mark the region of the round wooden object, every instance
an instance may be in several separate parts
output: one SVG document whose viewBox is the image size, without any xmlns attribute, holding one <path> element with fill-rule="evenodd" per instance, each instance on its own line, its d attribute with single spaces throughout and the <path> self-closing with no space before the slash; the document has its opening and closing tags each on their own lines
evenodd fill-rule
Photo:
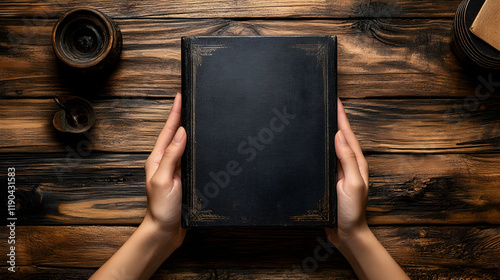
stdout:
<svg viewBox="0 0 500 280">
<path fill-rule="evenodd" d="M 457 9 L 452 28 L 452 38 L 451 42 L 453 51 L 462 61 L 479 69 L 500 70 L 500 52 L 489 45 L 476 36 L 469 30 L 473 22 L 485 1 L 486 0 L 463 0 Z"/>
<path fill-rule="evenodd" d="M 110 68 L 115 65 L 118 60 L 121 53 L 122 43 L 122 36 L 118 27 L 111 19 L 101 12 L 97 10 L 89 8 L 80 8 L 69 11 L 60 18 L 55 25 L 52 34 L 52 45 L 56 56 L 63 64 L 71 69 L 83 74 L 93 74 L 102 70 Z"/>
<path fill-rule="evenodd" d="M 62 109 L 55 114 L 53 120 L 53 124 L 56 129 L 62 132 L 71 133 L 82 133 L 90 129 L 95 124 L 95 116 L 93 106 L 86 100 L 79 97 L 66 95 L 62 95 L 54 98 L 56 102 Z"/>
</svg>

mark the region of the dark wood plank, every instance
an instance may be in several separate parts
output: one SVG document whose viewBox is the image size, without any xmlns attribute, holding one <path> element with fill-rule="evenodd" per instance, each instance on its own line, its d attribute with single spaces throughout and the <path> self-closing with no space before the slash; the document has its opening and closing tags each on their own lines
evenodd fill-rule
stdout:
<svg viewBox="0 0 500 280">
<path fill-rule="evenodd" d="M 365 152 L 370 153 L 394 152 L 413 153 L 457 153 L 496 152 L 500 151 L 500 99 L 480 101 L 476 99 L 451 100 L 447 99 L 415 99 L 410 101 L 402 99 L 364 100 L 345 100 L 345 106 L 354 131 L 357 135 Z M 88 99 L 95 105 L 97 122 L 89 133 L 78 138 L 72 138 L 56 133 L 52 125 L 53 114 L 59 109 L 52 99 L 4 99 L 0 104 L 0 134 L 3 138 L 0 142 L 0 153 L 28 152 L 32 153 L 65 152 L 69 150 L 86 150 L 129 153 L 134 152 L 151 152 L 156 138 L 164 124 L 171 106 L 171 100 L 135 99 L 102 99 L 93 97 Z"/>
<path fill-rule="evenodd" d="M 370 168 L 370 190 L 367 216 L 370 224 L 434 224 L 438 225 L 453 224 L 478 224 L 487 223 L 498 224 L 500 220 L 500 195 L 498 191 L 500 179 L 500 154 L 486 155 L 441 154 L 435 155 L 401 154 L 399 155 L 372 155 L 367 157 Z"/>
<path fill-rule="evenodd" d="M 352 270 L 347 267 L 346 268 L 332 269 L 325 268 L 319 271 L 312 272 L 300 271 L 295 271 L 288 273 L 283 269 L 262 269 L 258 268 L 250 269 L 231 268 L 231 269 L 218 268 L 210 269 L 211 268 L 170 269 L 160 268 L 150 279 L 187 280 L 197 279 L 199 280 L 228 279 L 235 279 L 240 280 L 255 279 L 282 280 L 285 275 L 289 279 L 309 279 L 313 280 L 320 279 L 357 279 Z M 440 279 L 459 279 L 482 280 L 492 280 L 497 279 L 499 273 L 498 269 L 465 268 L 438 268 L 430 266 L 431 267 L 403 267 L 403 270 L 408 274 L 411 279 L 427 280 Z M 5 279 L 49 279 L 57 280 L 74 279 L 87 279 L 97 270 L 94 268 L 62 268 L 31 266 L 20 266 L 15 273 L 8 273 L 6 267 L 0 267 L 0 278 Z"/>
<path fill-rule="evenodd" d="M 473 95 L 477 86 L 481 85 L 478 73 L 466 74 L 450 50 L 449 39 L 452 20 L 442 19 L 428 20 L 418 19 L 362 20 L 265 20 L 240 21 L 228 20 L 118 20 L 123 33 L 124 43 L 122 57 L 118 67 L 104 84 L 80 83 L 63 78 L 57 68 L 50 42 L 50 34 L 55 20 L 43 20 L 34 25 L 28 25 L 20 19 L 0 19 L 0 51 L 0 97 L 49 97 L 66 93 L 103 96 L 172 97 L 180 90 L 180 36 L 212 35 L 338 35 L 339 47 L 338 53 L 339 93 L 341 97 L 357 98 L 374 97 L 441 97 L 464 98 Z M 500 81 L 500 77 L 495 77 L 492 81 Z M 489 74 L 482 74 L 486 80 Z"/>
<path fill-rule="evenodd" d="M 426 99 L 422 100 L 418 99 L 410 100 L 404 99 L 398 100 L 350 100 L 345 102 L 346 111 L 352 127 L 358 138 L 363 149 L 367 152 L 432 153 L 466 153 L 476 151 L 487 152 L 485 151 L 496 152 L 500 147 L 500 117 L 498 113 L 500 102 L 496 100 L 490 100 L 480 101 L 472 95 L 468 98 L 461 100 Z"/>
<path fill-rule="evenodd" d="M 215 228 L 200 230 L 189 229 L 183 246 L 162 266 L 167 269 L 214 268 L 236 268 L 240 269 L 269 268 L 289 270 L 297 266 L 305 268 L 314 256 L 314 249 L 320 246 L 322 255 L 326 254 L 330 257 L 324 261 L 316 261 L 318 271 L 325 269 L 346 269 L 348 264 L 338 251 L 334 250 L 330 253 L 321 245 L 326 239 L 323 229 L 248 229 Z M 498 263 L 500 256 L 500 228 L 496 227 L 377 227 L 372 229 L 376 236 L 398 263 L 404 266 L 424 267 L 429 266 L 437 268 L 455 267 L 499 270 Z M 16 265 L 23 265 L 92 268 L 102 265 L 128 238 L 136 227 L 108 226 L 22 226 L 16 228 Z M 6 233 L 2 232 L 0 244 L 6 248 Z M 7 254 L 1 254 L 0 261 L 6 263 Z"/>
<path fill-rule="evenodd" d="M 205 1 L 201 0 L 191 1 L 154 1 L 150 0 L 131 3 L 127 1 L 101 1 L 93 0 L 87 1 L 77 0 L 69 2 L 60 0 L 40 1 L 32 0 L 28 1 L 15 0 L 11 1 L 1 1 L 0 6 L 0 17 L 21 17 L 32 18 L 57 17 L 63 12 L 72 8 L 85 6 L 97 8 L 113 17 L 128 18 L 135 17 L 151 18 L 155 17 L 170 18 L 258 18 L 266 17 L 282 18 L 297 18 L 304 17 L 327 18 L 370 17 L 452 17 L 460 2 L 459 0 L 439 0 L 435 1 L 427 0 L 418 1 L 408 0 L 388 0 L 373 2 L 361 0 L 338 1 L 332 0 L 327 1 L 313 0 L 303 1 L 293 0 L 277 0 L 269 1 L 261 0 L 245 2 L 231 1 Z"/>
<path fill-rule="evenodd" d="M 75 154 L 51 154 L 46 156 L 32 155 L 1 156 L 0 171 L 12 166 L 16 167 L 18 217 L 20 225 L 72 225 L 77 224 L 138 225 L 144 217 L 146 206 L 145 180 L 143 166 L 148 154 L 104 154 L 95 152 L 86 157 L 79 157 Z M 465 155 L 461 154 L 441 155 L 390 155 L 368 155 L 367 159 L 370 165 L 370 187 L 367 217 L 370 225 L 427 225 L 500 224 L 500 194 L 498 190 L 500 179 L 500 154 L 488 155 Z M 2 195 L 4 201 L 8 195 Z M 6 177 L 4 171 L 1 176 Z"/>
<path fill-rule="evenodd" d="M 44 152 L 55 151 L 73 153 L 78 155 L 85 154 L 89 151 L 130 152 L 150 152 L 154 145 L 155 141 L 167 118 L 173 100 L 136 99 L 94 100 L 90 99 L 94 106 L 97 120 L 95 126 L 85 134 L 74 136 L 65 135 L 56 131 L 52 124 L 52 119 L 55 112 L 59 110 L 55 102 L 51 99 L 12 99 L 3 101 L 0 105 L 0 134 L 4 140 L 0 147 L 2 153 L 19 152 Z"/>
</svg>

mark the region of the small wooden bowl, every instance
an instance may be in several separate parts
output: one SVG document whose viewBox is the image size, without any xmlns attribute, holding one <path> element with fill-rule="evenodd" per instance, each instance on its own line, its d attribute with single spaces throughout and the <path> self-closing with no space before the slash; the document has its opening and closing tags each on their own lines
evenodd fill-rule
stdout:
<svg viewBox="0 0 500 280">
<path fill-rule="evenodd" d="M 53 120 L 53 124 L 56 129 L 62 132 L 71 133 L 82 133 L 89 130 L 95 124 L 95 116 L 93 106 L 86 100 L 82 98 L 74 96 L 63 95 L 53 98 L 62 109 L 55 114 Z"/>
<path fill-rule="evenodd" d="M 102 70 L 110 68 L 116 64 L 121 53 L 122 45 L 122 36 L 118 27 L 108 16 L 97 10 L 89 8 L 80 8 L 69 11 L 60 18 L 55 25 L 52 34 L 52 44 L 55 55 L 61 63 L 69 68 L 82 74 L 93 74 Z"/>
</svg>

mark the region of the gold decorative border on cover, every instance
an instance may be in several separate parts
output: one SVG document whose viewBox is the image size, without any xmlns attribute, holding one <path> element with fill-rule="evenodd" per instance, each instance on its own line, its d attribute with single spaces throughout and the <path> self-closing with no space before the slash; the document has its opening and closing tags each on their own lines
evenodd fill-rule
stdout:
<svg viewBox="0 0 500 280">
<path fill-rule="evenodd" d="M 317 201 L 317 209 L 307 211 L 306 214 L 290 217 L 291 220 L 298 221 L 322 221 L 329 220 L 330 211 L 329 210 L 330 186 L 329 174 L 330 170 L 329 163 L 329 139 L 330 135 L 329 126 L 329 114 L 328 110 L 329 106 L 328 91 L 329 93 L 328 77 L 329 73 L 328 68 L 328 46 L 325 44 L 318 43 L 314 44 L 296 44 L 291 46 L 290 48 L 304 50 L 306 55 L 315 56 L 317 60 L 317 67 L 321 68 L 323 72 L 323 81 L 325 113 L 325 124 L 326 128 L 325 139 L 325 194 Z"/>
<path fill-rule="evenodd" d="M 195 110 L 196 80 L 197 68 L 202 66 L 202 57 L 211 56 L 216 50 L 228 48 L 226 46 L 218 44 L 219 45 L 202 45 L 193 43 L 191 46 L 191 53 L 192 57 L 191 64 L 192 92 L 191 97 L 192 109 L 192 113 L 191 134 L 193 138 L 191 142 L 192 160 L 192 169 L 191 184 L 193 192 L 192 195 L 192 210 L 189 219 L 195 222 L 200 222 L 210 220 L 215 220 L 230 219 L 227 217 L 213 214 L 211 210 L 203 210 L 201 206 L 201 199 L 196 194 L 196 182 L 195 178 L 196 174 L 195 139 Z"/>
<path fill-rule="evenodd" d="M 329 199 L 330 195 L 329 164 L 329 124 L 328 103 L 329 105 L 328 94 L 329 90 L 328 85 L 328 46 L 319 43 L 317 44 L 297 44 L 290 47 L 305 51 L 306 55 L 312 55 L 317 57 L 317 66 L 321 68 L 323 72 L 325 109 L 325 123 L 326 127 L 325 140 L 325 192 L 322 198 L 317 201 L 317 209 L 307 211 L 305 215 L 294 216 L 290 217 L 291 220 L 300 221 L 322 221 L 329 220 Z M 207 45 L 191 44 L 191 51 L 192 57 L 191 64 L 191 74 L 193 85 L 191 99 L 192 97 L 192 108 L 195 108 L 196 80 L 197 68 L 202 66 L 202 58 L 205 56 L 211 56 L 216 50 L 227 48 L 225 45 Z M 201 200 L 196 194 L 195 190 L 192 195 L 192 208 L 190 220 L 197 222 L 211 220 L 218 220 L 229 219 L 229 217 L 222 216 L 213 214 L 212 210 L 203 210 L 201 206 Z M 191 184 L 196 191 L 195 178 L 195 163 L 196 159 L 193 155 L 193 167 L 191 179 Z M 195 136 L 195 109 L 193 109 L 191 135 Z M 193 154 L 195 156 L 195 141 L 191 141 Z"/>
<path fill-rule="evenodd" d="M 201 204 L 201 199 L 197 197 L 196 192 L 196 191 L 192 194 L 193 200 L 193 206 L 190 217 L 191 221 L 200 222 L 204 222 L 210 220 L 226 220 L 230 218 L 224 216 L 213 214 L 212 210 L 206 210 L 202 209 Z"/>
</svg>

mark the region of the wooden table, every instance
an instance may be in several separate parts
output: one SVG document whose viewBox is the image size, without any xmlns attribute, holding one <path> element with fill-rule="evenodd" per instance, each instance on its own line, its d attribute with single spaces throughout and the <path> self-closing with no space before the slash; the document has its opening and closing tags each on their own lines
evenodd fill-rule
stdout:
<svg viewBox="0 0 500 280">
<path fill-rule="evenodd" d="M 14 0 L 0 2 L 0 167 L 2 201 L 1 218 L 6 221 L 7 167 L 15 167 L 17 184 L 16 273 L 7 272 L 8 230 L 4 226 L 0 232 L 2 278 L 87 278 L 124 243 L 141 221 L 146 209 L 143 165 L 168 114 L 175 94 L 181 88 L 180 37 L 199 35 L 339 35 L 338 91 L 370 165 L 370 189 L 367 217 L 374 234 L 413 279 L 496 279 L 500 273 L 500 92 L 499 84 L 483 86 L 485 80 L 500 81 L 500 77 L 465 69 L 450 50 L 450 29 L 459 0 L 385 0 L 378 2 L 359 0 L 174 1 Z M 154 278 L 185 279 L 350 279 L 356 276 L 338 250 L 333 251 L 327 260 L 316 259 L 314 251 L 325 237 L 323 229 L 213 229 L 189 230 L 183 246 L 162 265 Z M 51 30 L 57 18 L 65 11 L 80 6 L 96 7 L 116 20 L 123 33 L 123 51 L 120 64 L 104 85 L 75 88 L 60 77 L 50 43 Z M 52 98 L 60 94 L 83 95 L 95 105 L 97 122 L 89 134 L 71 138 L 58 135 L 50 122 L 58 108 Z"/>
</svg>

